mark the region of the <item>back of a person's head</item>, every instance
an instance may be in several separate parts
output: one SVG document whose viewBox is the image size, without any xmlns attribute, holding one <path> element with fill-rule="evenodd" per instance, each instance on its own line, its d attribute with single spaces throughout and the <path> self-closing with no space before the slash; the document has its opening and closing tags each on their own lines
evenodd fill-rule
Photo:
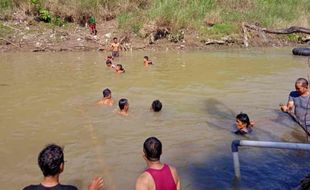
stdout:
<svg viewBox="0 0 310 190">
<path fill-rule="evenodd" d="M 110 60 L 106 60 L 106 65 L 111 65 L 112 63 L 112 61 Z"/>
<path fill-rule="evenodd" d="M 145 140 L 143 147 L 144 152 L 146 157 L 149 161 L 156 161 L 160 160 L 160 158 L 162 151 L 162 145 L 160 141 L 155 137 L 149 137 L 149 138 Z"/>
<path fill-rule="evenodd" d="M 124 98 L 123 98 L 119 100 L 119 106 L 120 110 L 123 110 L 126 104 L 128 104 L 128 100 Z"/>
<path fill-rule="evenodd" d="M 111 90 L 107 88 L 103 90 L 103 97 L 107 97 L 111 95 Z"/>
<path fill-rule="evenodd" d="M 243 112 L 239 113 L 236 117 L 236 119 L 237 119 L 242 122 L 242 123 L 247 125 L 248 127 L 251 123 L 250 124 L 250 120 L 247 114 L 245 113 L 241 113 Z"/>
<path fill-rule="evenodd" d="M 304 78 L 299 78 L 297 79 L 295 84 L 301 84 L 302 87 L 307 88 L 308 88 L 308 81 Z"/>
<path fill-rule="evenodd" d="M 162 103 L 158 100 L 154 100 L 152 103 L 152 109 L 154 112 L 158 112 L 161 111 L 162 107 Z"/>
<path fill-rule="evenodd" d="M 54 176 L 62 172 L 60 167 L 63 162 L 64 164 L 64 156 L 62 147 L 59 146 L 55 144 L 51 144 L 49 145 L 48 145 L 39 153 L 38 158 L 38 164 L 44 176 Z"/>
<path fill-rule="evenodd" d="M 149 60 L 149 57 L 148 56 L 144 56 L 144 59 Z"/>
</svg>

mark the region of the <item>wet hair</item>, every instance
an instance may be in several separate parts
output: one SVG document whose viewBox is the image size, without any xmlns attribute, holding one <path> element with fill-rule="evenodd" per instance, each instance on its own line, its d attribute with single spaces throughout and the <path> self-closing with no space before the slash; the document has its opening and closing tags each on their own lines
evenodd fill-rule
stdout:
<svg viewBox="0 0 310 190">
<path fill-rule="evenodd" d="M 144 143 L 143 148 L 146 158 L 150 161 L 156 161 L 160 160 L 160 157 L 162 153 L 162 145 L 160 141 L 155 137 L 150 137 L 146 139 Z"/>
<path fill-rule="evenodd" d="M 241 113 L 243 112 L 239 113 L 236 117 L 236 119 L 237 119 L 243 123 L 244 124 L 246 124 L 246 128 L 247 127 L 251 126 L 250 120 L 247 114 L 245 113 Z"/>
<path fill-rule="evenodd" d="M 44 176 L 54 176 L 62 172 L 60 166 L 63 162 L 64 164 L 64 159 L 63 148 L 55 144 L 52 144 L 48 145 L 39 153 L 38 158 L 38 164 Z"/>
<path fill-rule="evenodd" d="M 296 81 L 295 85 L 300 84 L 301 84 L 302 87 L 307 88 L 308 88 L 308 81 L 304 78 L 298 78 Z"/>
<path fill-rule="evenodd" d="M 155 100 L 153 101 L 151 106 L 153 111 L 156 112 L 157 112 L 161 111 L 162 107 L 162 103 L 158 100 Z"/>
<path fill-rule="evenodd" d="M 106 63 L 106 65 L 108 65 L 112 64 L 112 61 L 111 60 L 107 60 Z"/>
<path fill-rule="evenodd" d="M 103 90 L 103 97 L 107 97 L 111 95 L 111 90 L 107 88 Z"/>
<path fill-rule="evenodd" d="M 123 110 L 126 104 L 128 104 L 128 100 L 124 98 L 123 98 L 119 100 L 119 106 L 120 110 Z"/>
<path fill-rule="evenodd" d="M 149 60 L 149 57 L 148 56 L 144 56 L 144 59 Z"/>
<path fill-rule="evenodd" d="M 125 72 L 124 68 L 123 68 L 122 64 L 117 64 L 116 66 L 120 67 L 120 70 Z"/>
<path fill-rule="evenodd" d="M 113 40 L 117 40 L 117 37 L 114 37 Z"/>
</svg>

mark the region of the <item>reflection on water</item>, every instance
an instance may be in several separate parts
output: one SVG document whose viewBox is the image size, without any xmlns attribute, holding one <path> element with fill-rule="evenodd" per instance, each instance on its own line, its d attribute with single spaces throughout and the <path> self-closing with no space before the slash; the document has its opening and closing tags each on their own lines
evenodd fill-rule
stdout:
<svg viewBox="0 0 310 190">
<path fill-rule="evenodd" d="M 18 53 L 1 55 L 0 66 L 0 131 L 0 171 L 0 179 L 1 189 L 19 189 L 31 183 L 38 183 L 42 176 L 36 162 L 37 154 L 45 144 L 54 142 L 65 146 L 66 168 L 61 178 L 63 183 L 76 185 L 83 189 L 92 176 L 103 175 L 108 189 L 133 189 L 136 177 L 144 170 L 145 164 L 142 155 L 142 144 L 148 136 L 157 136 L 163 142 L 164 148 L 162 160 L 177 167 L 179 171 L 184 189 L 194 190 L 213 189 L 289 189 L 296 186 L 300 178 L 310 170 L 309 153 L 300 151 L 273 150 L 249 148 L 241 148 L 240 153 L 242 181 L 238 182 L 233 180 L 233 170 L 230 144 L 233 139 L 242 138 L 231 133 L 230 128 L 237 113 L 246 112 L 256 123 L 253 134 L 246 139 L 303 142 L 305 138 L 302 131 L 283 114 L 278 111 L 278 104 L 286 102 L 288 93 L 294 86 L 294 81 L 299 77 L 306 77 L 309 71 L 305 58 L 291 56 L 289 49 L 259 49 L 210 52 L 147 52 L 155 64 L 148 68 L 143 68 L 143 56 L 147 53 L 143 52 L 125 54 L 115 61 L 125 67 L 126 73 L 122 75 L 115 74 L 105 67 L 104 54 L 95 52 L 77 53 L 52 53 L 36 54 Z M 130 106 L 130 116 L 126 118 L 112 113 L 118 106 L 108 107 L 96 106 L 95 101 L 99 99 L 104 87 L 110 87 L 114 99 L 128 98 Z M 149 111 L 150 105 L 154 99 L 160 99 L 163 103 L 163 111 L 155 114 Z"/>
</svg>

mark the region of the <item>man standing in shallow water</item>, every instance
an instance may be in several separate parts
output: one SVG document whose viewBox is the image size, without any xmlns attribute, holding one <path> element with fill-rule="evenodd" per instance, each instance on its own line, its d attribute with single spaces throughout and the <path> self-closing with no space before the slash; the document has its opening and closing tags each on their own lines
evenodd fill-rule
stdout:
<svg viewBox="0 0 310 190">
<path fill-rule="evenodd" d="M 181 188 L 180 181 L 179 177 L 175 168 L 166 164 L 160 163 L 160 158 L 162 151 L 162 145 L 160 141 L 155 137 L 151 137 L 146 139 L 143 146 L 143 150 L 144 154 L 143 157 L 147 164 L 148 168 L 137 178 L 136 183 L 136 190 L 180 190 Z"/>
<path fill-rule="evenodd" d="M 288 105 L 281 105 L 281 110 L 284 112 L 289 112 L 293 110 L 295 115 L 297 119 L 303 126 L 310 127 L 310 94 L 308 88 L 308 81 L 304 78 L 298 78 L 296 82 L 295 83 L 295 87 L 296 91 L 294 91 L 290 92 L 289 97 L 287 104 Z"/>
</svg>

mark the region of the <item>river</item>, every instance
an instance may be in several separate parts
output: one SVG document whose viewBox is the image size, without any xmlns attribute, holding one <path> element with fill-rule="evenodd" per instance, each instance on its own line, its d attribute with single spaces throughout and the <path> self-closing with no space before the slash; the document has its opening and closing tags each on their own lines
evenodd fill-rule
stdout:
<svg viewBox="0 0 310 190">
<path fill-rule="evenodd" d="M 113 190 L 134 189 L 135 179 L 146 168 L 143 158 L 142 146 L 145 139 L 150 136 L 157 136 L 163 143 L 162 161 L 177 167 L 184 190 L 229 189 L 290 189 L 297 186 L 300 179 L 310 171 L 310 153 L 301 151 L 249 148 L 240 148 L 241 176 L 240 182 L 233 180 L 234 173 L 230 145 L 233 139 L 243 139 L 294 142 L 307 142 L 302 130 L 284 114 L 279 111 L 279 103 L 285 103 L 289 92 L 294 89 L 294 82 L 299 77 L 307 77 L 310 70 L 305 57 L 293 57 L 289 48 L 279 49 L 266 49 L 249 49 L 221 50 L 209 52 L 205 51 L 162 51 L 124 53 L 114 62 L 123 64 L 126 72 L 120 75 L 114 73 L 105 66 L 106 53 L 99 52 L 59 53 L 0 53 L 0 156 L 0 189 L 21 189 L 26 185 L 39 183 L 43 176 L 37 164 L 38 153 L 46 144 L 55 143 L 64 146 L 65 156 L 65 170 L 61 175 L 61 182 L 65 184 L 73 184 L 82 189 L 86 189 L 87 184 L 93 176 L 100 175 L 104 177 L 106 188 Z M 117 108 L 117 104 L 111 107 L 95 105 L 95 102 L 102 97 L 102 90 L 107 87 L 112 90 L 112 97 L 117 101 L 125 96 L 129 101 L 129 117 L 123 117 L 113 112 Z M 245 111 L 256 123 L 252 133 L 246 137 L 234 135 L 230 129 L 235 120 L 235 115 Z M 159 113 L 150 112 L 150 105 L 156 98 L 163 102 L 163 110 Z M 145 69 L 143 65 L 143 55 L 148 55 L 155 64 Z"/>
</svg>

